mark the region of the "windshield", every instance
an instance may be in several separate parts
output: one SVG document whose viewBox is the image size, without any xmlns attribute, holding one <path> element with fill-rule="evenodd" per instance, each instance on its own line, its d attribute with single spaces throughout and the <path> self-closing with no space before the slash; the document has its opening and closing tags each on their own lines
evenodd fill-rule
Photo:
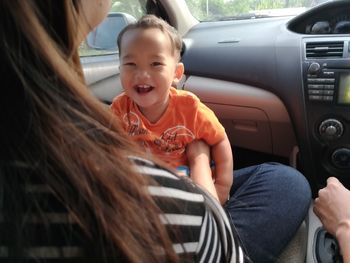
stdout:
<svg viewBox="0 0 350 263">
<path fill-rule="evenodd" d="M 307 9 L 314 6 L 332 0 L 185 0 L 193 16 L 200 21 L 211 21 L 228 20 L 247 19 L 268 17 L 287 16 L 294 16 L 305 11 Z"/>
</svg>

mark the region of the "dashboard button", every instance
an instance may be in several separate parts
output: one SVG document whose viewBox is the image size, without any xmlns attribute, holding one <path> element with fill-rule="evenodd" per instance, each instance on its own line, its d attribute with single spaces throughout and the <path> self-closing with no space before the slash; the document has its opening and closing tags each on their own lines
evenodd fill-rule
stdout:
<svg viewBox="0 0 350 263">
<path fill-rule="evenodd" d="M 331 126 L 326 127 L 325 132 L 328 136 L 334 136 L 337 132 L 337 128 L 335 126 L 331 125 Z"/>
<path fill-rule="evenodd" d="M 323 79 L 324 83 L 334 83 L 335 81 L 335 79 L 333 78 L 326 78 L 328 79 Z"/>
<path fill-rule="evenodd" d="M 323 139 L 328 140 L 333 140 L 338 138 L 342 136 L 344 131 L 343 124 L 339 121 L 336 119 L 325 119 L 319 126 L 319 133 L 322 137 Z"/>
<path fill-rule="evenodd" d="M 309 91 L 308 89 L 308 94 L 313 95 L 322 95 L 323 94 L 323 90 L 311 89 Z"/>
<path fill-rule="evenodd" d="M 324 100 L 323 99 L 323 96 L 317 95 L 309 95 L 309 100 L 320 101 Z"/>
<path fill-rule="evenodd" d="M 310 74 L 314 74 L 318 72 L 319 71 L 321 67 L 319 63 L 315 62 L 314 62 L 312 63 L 311 63 L 308 69 L 308 73 Z"/>
<path fill-rule="evenodd" d="M 321 83 L 325 83 L 324 79 L 320 78 L 310 78 L 308 79 L 309 83 L 313 83 L 317 84 Z"/>
<path fill-rule="evenodd" d="M 331 157 L 331 158 L 333 165 L 337 167 L 338 168 L 345 169 L 349 169 L 350 167 L 350 149 L 348 148 L 339 148 L 334 151 Z"/>
<path fill-rule="evenodd" d="M 323 74 L 328 77 L 334 77 L 335 73 L 331 71 L 324 71 Z"/>
<path fill-rule="evenodd" d="M 308 86 L 309 89 L 323 89 L 324 87 L 324 85 L 320 85 L 310 84 Z"/>
<path fill-rule="evenodd" d="M 325 95 L 333 95 L 334 94 L 334 90 L 324 90 L 323 93 Z"/>
<path fill-rule="evenodd" d="M 324 85 L 325 90 L 326 89 L 330 89 L 334 90 L 334 85 Z"/>
<path fill-rule="evenodd" d="M 333 96 L 324 96 L 323 99 L 325 101 L 333 101 Z"/>
</svg>

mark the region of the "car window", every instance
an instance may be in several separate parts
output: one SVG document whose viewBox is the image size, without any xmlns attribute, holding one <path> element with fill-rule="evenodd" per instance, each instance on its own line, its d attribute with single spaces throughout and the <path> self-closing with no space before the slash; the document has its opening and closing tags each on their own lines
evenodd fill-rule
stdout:
<svg viewBox="0 0 350 263">
<path fill-rule="evenodd" d="M 123 1 L 112 0 L 112 3 L 110 11 L 108 15 L 104 21 L 92 31 L 88 35 L 86 39 L 82 42 L 80 46 L 79 51 L 81 57 L 91 56 L 108 55 L 113 54 L 118 52 L 116 43 L 117 37 L 119 33 L 128 23 L 136 21 L 140 17 L 145 14 L 146 7 L 146 0 L 121 0 Z"/>
<path fill-rule="evenodd" d="M 303 12 L 311 7 L 332 0 L 278 0 L 280 1 L 272 0 L 185 0 L 193 16 L 200 21 L 210 21 L 231 20 L 252 19 L 269 17 L 296 15 Z"/>
</svg>

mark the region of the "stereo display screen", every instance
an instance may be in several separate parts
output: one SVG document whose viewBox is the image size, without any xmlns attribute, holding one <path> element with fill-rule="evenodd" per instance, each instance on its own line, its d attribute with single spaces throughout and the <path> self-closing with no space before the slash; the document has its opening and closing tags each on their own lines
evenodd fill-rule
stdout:
<svg viewBox="0 0 350 263">
<path fill-rule="evenodd" d="M 350 74 L 346 73 L 347 74 L 341 72 L 339 80 L 338 103 L 345 104 L 350 104 Z"/>
</svg>

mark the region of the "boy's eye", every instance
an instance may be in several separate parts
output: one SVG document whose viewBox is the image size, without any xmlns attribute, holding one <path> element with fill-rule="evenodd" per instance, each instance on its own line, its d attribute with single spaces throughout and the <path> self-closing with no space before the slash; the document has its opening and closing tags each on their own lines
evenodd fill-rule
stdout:
<svg viewBox="0 0 350 263">
<path fill-rule="evenodd" d="M 136 64 L 132 62 L 127 62 L 122 65 L 126 66 L 135 66 Z"/>
<path fill-rule="evenodd" d="M 154 62 L 150 64 L 153 66 L 159 66 L 164 65 L 160 62 Z"/>
</svg>

